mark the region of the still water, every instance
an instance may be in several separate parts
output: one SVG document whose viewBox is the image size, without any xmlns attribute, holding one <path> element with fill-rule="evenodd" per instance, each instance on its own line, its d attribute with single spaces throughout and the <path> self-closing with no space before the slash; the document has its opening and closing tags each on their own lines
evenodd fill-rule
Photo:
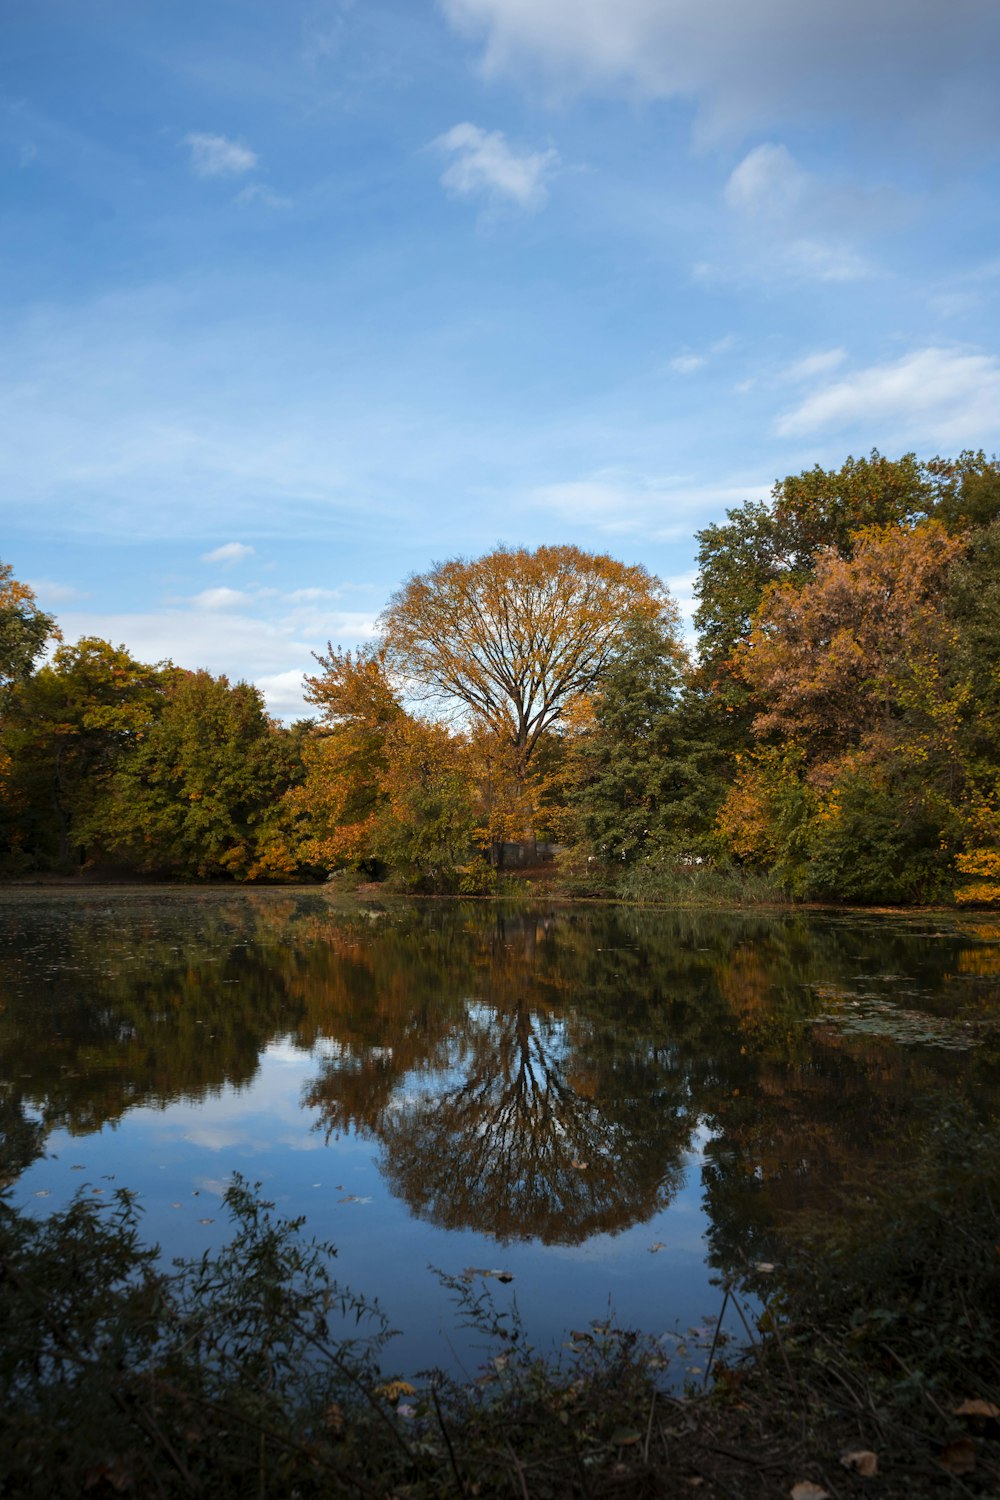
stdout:
<svg viewBox="0 0 1000 1500">
<path fill-rule="evenodd" d="M 243 891 L 142 887 L 0 893 L 0 1129 L 15 1150 L 27 1120 L 43 1122 L 46 1154 L 22 1171 L 12 1198 L 40 1215 L 82 1189 L 100 1199 L 122 1185 L 139 1192 L 144 1234 L 170 1256 L 198 1253 L 226 1239 L 225 1185 L 236 1171 L 257 1182 L 284 1213 L 306 1215 L 309 1234 L 336 1243 L 338 1278 L 379 1301 L 401 1334 L 388 1361 L 407 1373 L 433 1365 L 473 1371 L 480 1355 L 434 1271 L 502 1270 L 513 1280 L 489 1283 L 501 1304 L 513 1296 L 537 1348 L 556 1349 L 568 1331 L 609 1315 L 672 1342 L 719 1310 L 718 1275 L 774 1251 L 773 1228 L 794 1214 L 829 1213 L 861 1168 L 891 1173 L 950 1099 L 986 1113 L 1000 1102 L 1000 922 L 940 915 L 700 913 L 587 906 L 531 908 L 436 901 L 339 905 L 317 889 Z"/>
</svg>

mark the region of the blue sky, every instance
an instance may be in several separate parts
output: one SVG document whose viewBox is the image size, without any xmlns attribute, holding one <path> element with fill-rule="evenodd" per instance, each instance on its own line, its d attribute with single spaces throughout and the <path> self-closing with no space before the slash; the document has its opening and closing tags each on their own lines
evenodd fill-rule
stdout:
<svg viewBox="0 0 1000 1500">
<path fill-rule="evenodd" d="M 1 556 L 59 618 L 67 639 L 97 632 L 137 653 L 260 682 L 274 712 L 294 716 L 312 649 L 364 640 L 389 595 L 408 573 L 503 543 L 569 542 L 647 564 L 689 600 L 696 530 L 787 473 L 877 447 L 889 454 L 1000 448 L 999 5 L 984 0 L 406 0 L 8 0 L 0 9 L 0 436 Z"/>
</svg>

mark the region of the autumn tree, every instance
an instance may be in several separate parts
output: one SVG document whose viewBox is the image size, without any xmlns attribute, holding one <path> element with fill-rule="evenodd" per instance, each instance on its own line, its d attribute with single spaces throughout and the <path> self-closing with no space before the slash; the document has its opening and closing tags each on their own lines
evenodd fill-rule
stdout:
<svg viewBox="0 0 1000 1500">
<path fill-rule="evenodd" d="M 388 659 L 401 681 L 474 718 L 516 750 L 521 772 L 526 773 L 542 737 L 560 721 L 569 703 L 592 688 L 620 650 L 630 621 L 657 617 L 672 607 L 661 584 L 641 566 L 628 566 L 604 554 L 588 554 L 573 546 L 543 546 L 533 551 L 503 547 L 477 560 L 453 559 L 436 565 L 429 573 L 412 576 L 393 597 L 382 619 Z"/>
<path fill-rule="evenodd" d="M 820 774 L 824 763 L 867 736 L 891 734 L 893 724 L 921 710 L 941 733 L 947 711 L 944 666 L 954 643 L 954 632 L 938 606 L 950 566 L 963 550 L 962 540 L 949 536 L 940 523 L 928 522 L 914 528 L 872 527 L 855 535 L 853 558 L 845 559 L 833 546 L 819 553 L 812 577 L 800 587 L 792 581 L 775 582 L 766 590 L 749 635 L 733 655 L 737 673 L 750 688 L 758 708 L 753 730 L 758 737 L 776 733 L 803 746 L 815 776 Z"/>
<path fill-rule="evenodd" d="M 798 894 L 832 894 L 865 901 L 933 899 L 950 877 L 959 830 L 962 771 L 958 734 L 964 691 L 949 669 L 956 633 L 940 604 L 950 571 L 966 545 L 933 520 L 913 527 L 875 527 L 856 533 L 850 560 L 831 547 L 820 553 L 809 581 L 775 583 L 766 590 L 747 640 L 734 652 L 734 667 L 751 691 L 757 711 L 752 728 L 761 748 L 741 760 L 739 774 L 721 815 L 720 826 L 738 856 L 763 859 Z"/>
<path fill-rule="evenodd" d="M 31 587 L 14 579 L 11 566 L 0 563 L 0 690 L 29 676 L 49 639 L 58 635 L 53 618 L 39 609 Z"/>
<path fill-rule="evenodd" d="M 303 745 L 304 779 L 286 795 L 264 863 L 275 872 L 287 873 L 302 862 L 327 869 L 374 857 L 372 844 L 377 818 L 389 799 L 384 784 L 388 766 L 388 735 L 405 715 L 387 676 L 384 650 L 376 645 L 345 651 L 329 646 L 326 654 L 316 657 L 322 671 L 306 677 L 306 698 L 320 710 L 320 723 Z"/>
</svg>

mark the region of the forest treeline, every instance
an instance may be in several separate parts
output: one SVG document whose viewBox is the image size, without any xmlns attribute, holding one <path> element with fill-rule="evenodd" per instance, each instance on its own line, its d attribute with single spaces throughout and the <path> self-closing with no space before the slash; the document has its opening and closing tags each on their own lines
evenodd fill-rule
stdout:
<svg viewBox="0 0 1000 1500">
<path fill-rule="evenodd" d="M 285 727 L 269 717 L 256 687 L 165 663 L 141 664 L 123 647 L 90 637 L 69 645 L 8 565 L 0 569 L 0 870 L 8 876 L 84 869 L 188 878 L 296 880 L 353 868 L 416 889 L 486 893 L 496 888 L 506 845 L 542 840 L 562 846 L 561 875 L 572 890 L 664 898 L 693 883 L 769 890 L 797 898 L 873 903 L 1000 902 L 1000 463 L 978 452 L 929 461 L 872 454 L 829 471 L 817 467 L 776 483 L 769 502 L 748 502 L 698 534 L 697 650 L 686 648 L 675 603 L 648 570 L 567 546 L 498 550 L 477 560 L 453 559 L 407 581 L 387 605 L 375 641 L 352 652 L 330 646 L 305 683 L 316 717 Z"/>
</svg>

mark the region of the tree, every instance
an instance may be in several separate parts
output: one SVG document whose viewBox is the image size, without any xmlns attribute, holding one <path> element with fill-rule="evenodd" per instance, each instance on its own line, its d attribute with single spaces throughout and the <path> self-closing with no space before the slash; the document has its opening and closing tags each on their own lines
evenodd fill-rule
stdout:
<svg viewBox="0 0 1000 1500">
<path fill-rule="evenodd" d="M 4 796 L 8 844 L 19 857 L 37 865 L 67 865 L 75 846 L 77 863 L 86 857 L 82 844 L 98 831 L 94 810 L 123 761 L 154 722 L 162 706 L 163 683 L 175 669 L 166 664 L 148 665 L 136 661 L 123 645 L 117 647 L 97 638 L 83 638 L 75 645 L 60 645 L 49 664 L 9 690 L 2 730 L 2 747 L 9 759 Z"/>
<path fill-rule="evenodd" d="M 870 526 L 896 525 L 925 518 L 932 513 L 935 494 L 933 475 L 911 453 L 893 461 L 874 451 L 869 458 L 848 458 L 840 470 L 824 470 L 818 466 L 775 483 L 770 504 L 751 502 L 728 512 L 728 523 L 710 526 L 697 533 L 699 552 L 698 609 L 694 620 L 700 633 L 700 653 L 714 674 L 725 668 L 736 646 L 747 637 L 766 588 L 777 580 L 801 585 L 811 573 L 820 550 L 832 547 L 840 556 L 851 557 L 856 533 Z"/>
<path fill-rule="evenodd" d="M 592 696 L 582 704 L 567 739 L 562 779 L 567 808 L 565 823 L 569 839 L 589 854 L 620 867 L 656 850 L 675 853 L 681 845 L 687 851 L 710 824 L 720 789 L 715 750 L 699 736 L 685 689 L 688 661 L 675 632 L 665 621 L 645 620 L 633 624 L 621 656 L 608 668 Z"/>
<path fill-rule="evenodd" d="M 955 634 L 939 605 L 950 566 L 963 551 L 962 539 L 949 536 L 940 523 L 931 521 L 912 528 L 872 527 L 855 535 L 853 557 L 847 560 L 833 546 L 821 550 L 811 578 L 799 587 L 791 581 L 772 584 L 766 591 L 748 637 L 733 654 L 737 673 L 749 685 L 760 710 L 753 724 L 757 737 L 776 733 L 803 746 L 814 770 L 867 736 L 890 732 L 893 723 L 922 712 L 940 734 L 948 694 L 943 669 L 955 643 Z"/>
<path fill-rule="evenodd" d="M 569 703 L 591 689 L 620 651 L 631 621 L 643 618 L 676 620 L 676 611 L 661 584 L 641 566 L 628 566 L 604 554 L 588 554 L 572 546 L 541 547 L 536 550 L 501 548 L 477 560 L 455 559 L 438 564 L 427 574 L 413 576 L 393 597 L 383 617 L 387 658 L 401 679 L 473 715 L 516 749 L 520 771 L 525 774 L 542 736 L 560 721 Z"/>
<path fill-rule="evenodd" d="M 262 825 L 297 771 L 287 735 L 268 717 L 259 690 L 245 682 L 231 685 L 225 677 L 216 678 L 206 671 L 175 671 L 164 684 L 162 710 L 110 782 L 107 795 L 92 811 L 93 836 L 119 857 L 146 869 L 193 875 L 246 877 L 254 868 Z"/>
<path fill-rule="evenodd" d="M 760 748 L 738 761 L 738 776 L 720 816 L 720 830 L 736 855 L 765 863 L 794 894 L 862 900 L 937 900 L 948 888 L 961 826 L 960 805 L 965 782 L 959 733 L 968 686 L 950 669 L 958 633 L 940 605 L 950 572 L 967 544 L 935 520 L 910 527 L 873 527 L 855 534 L 850 560 L 831 547 L 821 550 L 808 581 L 774 583 L 766 590 L 749 635 L 733 654 L 733 667 L 749 688 L 758 711 L 752 727 Z"/>
<path fill-rule="evenodd" d="M 26 585 L 16 580 L 9 565 L 0 563 L 0 689 L 28 678 L 48 639 L 58 634 L 52 617 L 38 609 L 33 591 Z"/>
</svg>

